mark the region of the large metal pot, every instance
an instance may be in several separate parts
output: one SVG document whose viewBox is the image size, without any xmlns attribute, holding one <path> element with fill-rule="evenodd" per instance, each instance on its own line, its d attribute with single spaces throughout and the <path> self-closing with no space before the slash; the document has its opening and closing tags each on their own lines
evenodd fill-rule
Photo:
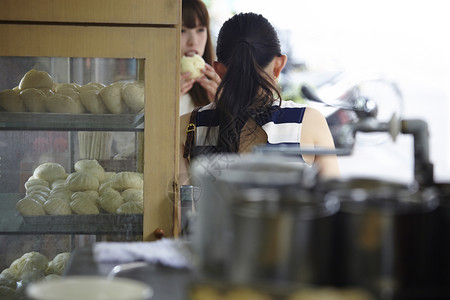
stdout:
<svg viewBox="0 0 450 300">
<path fill-rule="evenodd" d="M 229 276 L 230 280 L 237 282 L 268 281 L 296 282 L 323 285 L 332 285 L 334 281 L 333 265 L 334 259 L 333 241 L 334 215 L 339 207 L 338 201 L 333 199 L 325 200 L 317 198 L 311 191 L 294 188 L 288 189 L 248 188 L 232 199 L 232 235 L 230 251 L 228 256 Z"/>
<path fill-rule="evenodd" d="M 193 245 L 198 255 L 202 270 L 211 276 L 221 276 L 233 281 L 248 281 L 262 279 L 302 279 L 306 277 L 294 272 L 294 264 L 302 259 L 301 247 L 305 247 L 301 241 L 314 239 L 317 235 L 312 232 L 323 231 L 312 225 L 313 221 L 304 219 L 308 208 L 308 219 L 318 216 L 318 210 L 312 211 L 313 196 L 308 193 L 316 183 L 318 174 L 316 169 L 312 168 L 301 162 L 287 162 L 284 157 L 256 154 L 238 156 L 228 155 L 209 156 L 197 158 L 192 167 L 193 180 L 202 191 L 199 203 L 199 212 L 192 239 Z M 331 215 L 334 207 L 325 207 L 327 214 L 321 212 L 320 216 Z M 322 232 L 323 242 L 329 239 Z M 321 263 L 326 260 L 314 258 Z M 312 260 L 304 264 L 313 264 Z M 308 226 L 315 227 L 311 231 Z"/>
<path fill-rule="evenodd" d="M 418 291 L 422 292 L 435 286 L 437 274 L 436 269 L 436 226 L 434 214 L 439 202 L 433 189 L 421 190 L 410 186 L 392 182 L 370 179 L 350 179 L 330 183 L 331 191 L 326 194 L 325 199 L 334 199 L 340 202 L 340 209 L 337 215 L 337 241 L 338 271 L 339 285 L 346 286 L 358 286 L 363 287 L 371 291 L 381 299 L 414 299 L 406 296 Z"/>
</svg>

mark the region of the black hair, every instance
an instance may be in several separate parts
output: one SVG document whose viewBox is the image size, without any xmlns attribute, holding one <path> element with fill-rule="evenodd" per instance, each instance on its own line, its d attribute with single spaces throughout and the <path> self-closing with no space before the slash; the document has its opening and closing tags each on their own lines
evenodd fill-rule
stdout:
<svg viewBox="0 0 450 300">
<path fill-rule="evenodd" d="M 216 117 L 219 121 L 219 138 L 217 148 L 217 152 L 238 152 L 239 148 L 241 131 L 249 118 L 255 118 L 256 115 L 267 112 L 267 108 L 272 106 L 275 100 L 274 93 L 281 101 L 281 95 L 274 82 L 264 70 L 272 61 L 276 57 L 281 56 L 281 47 L 276 31 L 266 18 L 261 15 L 253 13 L 241 13 L 234 16 L 225 22 L 219 32 L 216 49 L 217 60 L 225 65 L 227 70 L 216 93 Z"/>
<path fill-rule="evenodd" d="M 207 30 L 207 39 L 205 49 L 203 56 L 204 61 L 211 65 L 214 59 L 214 53 L 213 46 L 210 33 L 210 18 L 208 13 L 207 8 L 203 1 L 199 0 L 182 0 L 182 23 L 184 27 L 190 28 L 194 28 L 198 25 L 196 24 L 197 18 L 202 27 L 203 25 Z M 189 93 L 195 106 L 202 106 L 208 104 L 209 102 L 208 96 L 206 90 L 198 83 L 194 83 L 194 86 L 190 89 Z"/>
</svg>

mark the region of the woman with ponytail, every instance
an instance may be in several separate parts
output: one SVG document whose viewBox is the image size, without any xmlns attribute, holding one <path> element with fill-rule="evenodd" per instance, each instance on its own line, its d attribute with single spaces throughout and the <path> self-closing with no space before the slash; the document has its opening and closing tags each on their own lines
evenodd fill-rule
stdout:
<svg viewBox="0 0 450 300">
<path fill-rule="evenodd" d="M 195 155 L 213 153 L 241 153 L 250 151 L 253 146 L 262 144 L 273 145 L 297 145 L 303 148 L 319 148 L 334 149 L 334 142 L 325 118 L 318 110 L 290 101 L 282 100 L 277 85 L 278 78 L 287 61 L 287 56 L 281 53 L 281 46 L 275 29 L 263 16 L 252 13 L 243 13 L 235 15 L 224 23 L 219 33 L 216 47 L 217 61 L 213 62 L 214 69 L 221 79 L 214 102 L 200 108 L 191 120 L 191 113 L 181 116 L 181 136 L 183 157 L 180 162 L 181 166 L 180 173 L 187 172 L 189 159 Z M 308 165 L 316 165 L 322 177 L 335 177 L 340 175 L 336 155 L 303 155 L 303 159 Z M 185 144 L 187 129 L 195 129 L 194 147 L 190 149 L 190 144 Z"/>
</svg>

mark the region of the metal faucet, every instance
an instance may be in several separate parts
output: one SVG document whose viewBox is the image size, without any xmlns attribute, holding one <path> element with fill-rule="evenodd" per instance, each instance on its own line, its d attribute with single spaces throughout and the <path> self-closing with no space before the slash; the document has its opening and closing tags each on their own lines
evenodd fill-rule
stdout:
<svg viewBox="0 0 450 300">
<path fill-rule="evenodd" d="M 378 107 L 376 103 L 370 99 L 361 95 L 356 85 L 352 88 L 341 98 L 342 102 L 332 105 L 319 98 L 309 86 L 303 85 L 301 88 L 301 92 L 305 98 L 313 101 L 320 102 L 328 106 L 333 106 L 342 109 L 355 111 L 357 118 L 356 122 L 346 124 L 342 125 L 338 135 L 335 137 L 337 144 L 341 145 L 348 150 L 347 153 L 351 154 L 355 143 L 355 137 L 357 132 L 388 132 L 394 142 L 399 133 L 408 134 L 412 134 L 414 141 L 414 177 L 420 187 L 425 187 L 430 186 L 434 183 L 433 172 L 433 165 L 430 161 L 429 156 L 429 137 L 428 126 L 425 121 L 417 119 L 401 119 L 393 114 L 389 122 L 381 122 L 377 120 Z"/>
</svg>

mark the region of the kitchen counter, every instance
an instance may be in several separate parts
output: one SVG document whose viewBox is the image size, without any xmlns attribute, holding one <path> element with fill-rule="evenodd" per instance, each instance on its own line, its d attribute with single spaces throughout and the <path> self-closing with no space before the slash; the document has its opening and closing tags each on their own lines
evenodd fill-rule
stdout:
<svg viewBox="0 0 450 300">
<path fill-rule="evenodd" d="M 191 299 L 190 295 L 195 294 L 195 289 L 205 287 L 218 291 L 218 293 L 224 295 L 228 293 L 236 295 L 232 292 L 245 292 L 240 297 L 232 299 L 255 299 L 247 293 L 251 290 L 269 297 L 263 299 L 284 300 L 288 299 L 287 295 L 299 288 L 301 286 L 284 283 L 264 283 L 247 285 L 243 285 L 236 283 L 233 284 L 222 280 L 216 280 L 210 276 L 207 278 L 195 270 L 187 268 L 176 268 L 170 267 L 157 263 L 149 263 L 146 265 L 124 271 L 115 275 L 140 281 L 149 285 L 155 290 L 151 300 L 186 300 Z M 119 264 L 115 263 L 98 263 L 95 258 L 94 252 L 92 248 L 80 248 L 75 249 L 65 270 L 63 276 L 94 275 L 107 276 Z M 205 299 L 204 295 L 194 299 Z M 229 299 L 225 297 L 222 299 Z"/>
<path fill-rule="evenodd" d="M 176 268 L 167 266 L 160 263 L 147 263 L 133 269 L 125 270 L 115 274 L 116 276 L 130 278 L 146 283 L 152 287 L 154 291 L 153 300 L 187 300 L 189 293 L 195 285 L 205 283 L 210 284 L 223 292 L 236 287 L 237 286 L 203 277 L 197 271 L 190 268 Z M 62 276 L 91 275 L 107 276 L 119 263 L 102 262 L 98 263 L 94 257 L 94 252 L 92 248 L 77 248 L 73 252 L 70 260 Z M 401 295 L 395 295 L 393 299 L 400 300 L 438 300 L 450 299 L 450 289 L 431 288 L 427 290 L 411 290 L 406 292 Z M 254 286 L 255 290 L 263 291 L 272 296 L 272 299 L 287 299 L 285 295 L 302 287 L 296 284 L 295 286 L 282 284 L 278 285 L 273 283 Z"/>
<path fill-rule="evenodd" d="M 153 288 L 154 292 L 152 300 L 186 300 L 187 290 L 190 282 L 196 278 L 195 272 L 187 268 L 174 268 L 155 263 L 150 263 L 145 266 L 138 267 L 132 270 L 129 270 L 118 273 L 116 276 L 124 277 L 137 280 L 148 284 Z M 94 275 L 107 276 L 118 263 L 98 263 L 95 261 L 92 248 L 78 248 L 73 251 L 71 258 L 65 271 L 64 276 L 86 275 Z"/>
</svg>

